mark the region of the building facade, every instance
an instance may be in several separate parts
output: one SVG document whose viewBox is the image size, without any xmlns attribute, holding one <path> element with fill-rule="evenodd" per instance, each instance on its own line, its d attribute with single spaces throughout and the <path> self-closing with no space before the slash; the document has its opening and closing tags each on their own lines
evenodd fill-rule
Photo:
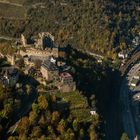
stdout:
<svg viewBox="0 0 140 140">
<path fill-rule="evenodd" d="M 74 81 L 73 82 L 73 78 L 72 75 L 67 72 L 64 72 L 60 74 L 60 83 L 58 87 L 58 89 L 62 92 L 70 92 L 75 90 L 76 89 L 76 85 Z"/>
<path fill-rule="evenodd" d="M 59 71 L 56 65 L 49 60 L 45 60 L 47 61 L 44 61 L 41 67 L 41 72 L 43 77 L 48 81 L 53 81 L 51 80 L 56 81 L 59 77 Z"/>
</svg>

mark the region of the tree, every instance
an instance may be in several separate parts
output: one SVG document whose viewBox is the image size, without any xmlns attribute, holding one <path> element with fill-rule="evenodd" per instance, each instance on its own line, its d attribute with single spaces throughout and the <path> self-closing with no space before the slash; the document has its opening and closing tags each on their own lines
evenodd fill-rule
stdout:
<svg viewBox="0 0 140 140">
<path fill-rule="evenodd" d="M 28 133 L 29 127 L 30 126 L 29 123 L 30 125 L 28 117 L 23 117 L 20 122 L 17 129 L 19 133 L 20 134 L 24 134 Z"/>
<path fill-rule="evenodd" d="M 56 102 L 56 98 L 55 94 L 51 94 L 51 100 L 54 104 Z"/>
<path fill-rule="evenodd" d="M 89 134 L 90 140 L 97 140 L 97 135 L 95 131 L 94 125 L 91 125 L 89 130 Z"/>
<path fill-rule="evenodd" d="M 126 46 L 125 42 L 121 42 L 123 43 L 120 43 L 120 49 L 123 50 L 127 47 Z"/>
<path fill-rule="evenodd" d="M 37 115 L 40 111 L 39 112 L 39 107 L 37 103 L 33 103 L 32 106 L 32 111 L 37 113 Z"/>
<path fill-rule="evenodd" d="M 64 133 L 66 125 L 66 123 L 64 119 L 61 119 L 61 120 L 58 125 L 57 129 L 62 135 Z"/>
<path fill-rule="evenodd" d="M 36 112 L 32 111 L 29 113 L 29 118 L 30 124 L 35 124 L 37 120 L 37 116 L 38 117 Z"/>
<path fill-rule="evenodd" d="M 26 134 L 21 134 L 20 136 L 19 134 L 19 139 L 22 140 L 27 140 L 27 138 Z"/>
<path fill-rule="evenodd" d="M 32 89 L 31 85 L 28 85 L 27 83 L 26 87 L 26 91 L 27 95 L 31 95 L 30 94 L 32 90 Z"/>
<path fill-rule="evenodd" d="M 44 135 L 43 135 L 37 140 L 47 140 L 47 137 Z"/>
<path fill-rule="evenodd" d="M 85 133 L 84 135 L 84 130 L 82 129 L 80 129 L 79 134 L 79 140 L 80 140 L 84 139 Z"/>
<path fill-rule="evenodd" d="M 13 136 L 11 136 L 7 139 L 10 140 L 15 140 L 17 139 Z"/>
<path fill-rule="evenodd" d="M 41 128 L 45 128 L 47 124 L 46 118 L 44 114 L 42 114 L 38 122 Z"/>
<path fill-rule="evenodd" d="M 95 130 L 90 130 L 89 134 L 90 136 L 90 140 L 97 140 L 97 134 L 96 136 Z"/>
<path fill-rule="evenodd" d="M 52 135 L 54 134 L 54 132 L 52 126 L 49 125 L 48 128 L 48 133 Z"/>
<path fill-rule="evenodd" d="M 75 140 L 75 135 L 72 129 L 70 127 L 67 131 L 68 137 L 69 135 L 69 140 Z"/>
<path fill-rule="evenodd" d="M 74 131 L 78 131 L 79 127 L 79 124 L 77 120 L 75 119 L 73 122 L 73 127 Z"/>
<path fill-rule="evenodd" d="M 123 133 L 121 137 L 121 140 L 130 140 L 127 134 L 125 133 Z"/>
<path fill-rule="evenodd" d="M 57 124 L 59 122 L 60 118 L 60 113 L 58 111 L 54 111 L 52 114 L 52 123 L 56 123 Z"/>
<path fill-rule="evenodd" d="M 4 100 L 10 97 L 11 97 L 11 92 L 9 88 L 4 88 L 2 84 L 0 82 L 0 102 L 4 102 Z"/>
<path fill-rule="evenodd" d="M 33 128 L 31 135 L 32 138 L 37 138 L 41 137 L 42 133 L 41 134 L 41 130 L 39 126 L 37 126 Z"/>
<path fill-rule="evenodd" d="M 5 116 L 3 117 L 10 117 L 14 110 L 13 109 L 13 104 L 11 103 L 6 103 L 8 104 L 4 104 L 4 111 L 3 109 Z"/>
<path fill-rule="evenodd" d="M 42 110 L 46 110 L 48 107 L 48 102 L 45 95 L 40 95 L 38 98 L 38 104 L 40 109 Z"/>
</svg>

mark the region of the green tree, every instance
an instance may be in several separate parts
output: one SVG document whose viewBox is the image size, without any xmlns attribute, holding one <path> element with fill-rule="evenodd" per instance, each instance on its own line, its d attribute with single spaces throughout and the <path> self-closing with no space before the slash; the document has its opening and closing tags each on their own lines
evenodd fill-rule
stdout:
<svg viewBox="0 0 140 140">
<path fill-rule="evenodd" d="M 97 136 L 94 125 L 91 125 L 89 130 L 89 134 L 90 140 L 97 140 Z"/>
<path fill-rule="evenodd" d="M 13 136 L 11 136 L 7 139 L 10 140 L 15 140 L 17 139 Z"/>
<path fill-rule="evenodd" d="M 63 119 L 62 118 L 58 125 L 57 130 L 62 134 L 65 132 L 66 124 L 65 120 Z"/>
<path fill-rule="evenodd" d="M 39 122 L 39 125 L 43 128 L 45 128 L 47 124 L 46 118 L 43 113 L 40 118 L 38 124 Z"/>
<path fill-rule="evenodd" d="M 40 109 L 42 110 L 46 110 L 48 107 L 48 102 L 45 95 L 40 95 L 38 98 L 38 104 Z"/>
<path fill-rule="evenodd" d="M 39 107 L 37 103 L 33 103 L 32 106 L 32 111 L 38 114 L 40 112 Z"/>
<path fill-rule="evenodd" d="M 85 133 L 83 129 L 80 129 L 79 134 L 79 140 L 80 140 L 84 139 Z"/>
<path fill-rule="evenodd" d="M 4 100 L 9 98 L 10 96 L 11 98 L 11 94 L 12 94 L 9 88 L 4 88 L 2 84 L 0 82 L 0 102 L 4 102 Z"/>
<path fill-rule="evenodd" d="M 27 138 L 26 134 L 21 134 L 20 136 L 19 134 L 19 139 L 22 140 L 27 140 Z"/>
<path fill-rule="evenodd" d="M 35 124 L 37 120 L 38 116 L 36 112 L 32 111 L 29 113 L 29 118 L 30 124 Z"/>
<path fill-rule="evenodd" d="M 76 119 L 73 121 L 73 125 L 72 123 L 74 131 L 78 131 L 79 129 L 79 124 L 77 120 Z"/>
<path fill-rule="evenodd" d="M 4 109 L 3 109 L 5 116 L 3 117 L 7 117 L 7 118 L 11 116 L 13 112 L 13 104 L 11 103 L 6 103 L 8 104 L 4 104 Z"/>
<path fill-rule="evenodd" d="M 26 91 L 27 95 L 31 95 L 30 94 L 32 90 L 31 85 L 26 85 Z"/>
<path fill-rule="evenodd" d="M 52 123 L 56 123 L 57 124 L 59 122 L 60 118 L 60 113 L 58 111 L 54 111 L 52 114 Z"/>
<path fill-rule="evenodd" d="M 48 128 L 48 133 L 52 135 L 54 133 L 53 129 L 51 125 L 49 125 Z"/>
<path fill-rule="evenodd" d="M 43 135 L 37 140 L 47 140 L 47 137 L 44 135 Z"/>
<path fill-rule="evenodd" d="M 68 137 L 69 135 L 69 140 L 75 140 L 75 134 L 71 128 L 70 127 L 67 131 Z"/>
<path fill-rule="evenodd" d="M 32 129 L 31 137 L 33 138 L 37 138 L 41 137 L 42 134 L 41 129 L 39 126 L 37 126 Z"/>
<path fill-rule="evenodd" d="M 125 133 L 123 133 L 121 137 L 121 140 L 130 140 L 127 134 Z"/>
<path fill-rule="evenodd" d="M 20 122 L 18 126 L 17 130 L 19 133 L 20 134 L 27 134 L 29 129 L 30 125 L 28 117 L 23 117 Z"/>
</svg>

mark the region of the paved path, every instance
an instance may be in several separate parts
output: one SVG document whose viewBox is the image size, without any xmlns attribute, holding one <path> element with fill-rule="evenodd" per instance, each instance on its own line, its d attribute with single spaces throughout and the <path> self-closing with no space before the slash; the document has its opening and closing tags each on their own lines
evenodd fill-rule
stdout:
<svg viewBox="0 0 140 140">
<path fill-rule="evenodd" d="M 81 49 L 77 49 L 78 51 L 83 52 L 89 55 L 102 59 L 105 57 L 103 56 L 89 51 L 85 51 L 84 49 L 84 51 Z"/>
</svg>

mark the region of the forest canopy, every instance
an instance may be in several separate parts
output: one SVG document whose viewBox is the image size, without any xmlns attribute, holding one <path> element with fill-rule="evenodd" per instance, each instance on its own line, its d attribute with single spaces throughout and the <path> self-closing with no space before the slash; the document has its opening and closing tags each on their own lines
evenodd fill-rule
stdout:
<svg viewBox="0 0 140 140">
<path fill-rule="evenodd" d="M 128 0 L 106 0 L 108 1 L 100 0 L 80 0 L 72 1 L 74 0 L 63 1 L 59 0 L 59 1 L 53 0 L 55 1 L 45 0 L 24 0 L 23 5 L 27 11 L 27 15 L 26 19 L 21 20 L 21 19 L 17 20 L 1 19 L 0 22 L 0 34 L 8 35 L 10 36 L 19 37 L 22 32 L 27 35 L 34 34 L 44 31 L 48 31 L 54 35 L 57 43 L 62 45 L 71 44 L 73 47 L 91 51 L 113 57 L 115 50 L 123 44 L 124 44 L 124 48 L 129 47 L 134 36 L 139 33 L 140 25 L 140 15 L 138 14 L 139 10 L 139 1 L 137 0 L 132 1 Z"/>
</svg>

